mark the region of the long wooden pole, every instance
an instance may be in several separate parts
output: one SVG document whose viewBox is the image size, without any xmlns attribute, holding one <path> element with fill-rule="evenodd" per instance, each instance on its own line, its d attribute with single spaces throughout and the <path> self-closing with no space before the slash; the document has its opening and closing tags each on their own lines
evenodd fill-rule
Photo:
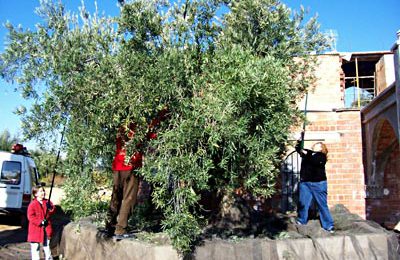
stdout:
<svg viewBox="0 0 400 260">
<path fill-rule="evenodd" d="M 359 82 L 358 67 L 358 58 L 355 58 L 356 75 L 356 83 L 358 95 L 358 107 L 359 109 L 361 105 L 360 98 L 360 94 L 361 96 L 360 91 Z"/>
</svg>

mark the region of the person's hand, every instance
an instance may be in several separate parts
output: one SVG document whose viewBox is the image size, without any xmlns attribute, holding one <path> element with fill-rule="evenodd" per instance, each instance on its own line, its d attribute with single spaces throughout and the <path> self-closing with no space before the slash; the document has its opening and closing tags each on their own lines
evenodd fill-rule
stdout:
<svg viewBox="0 0 400 260">
<path fill-rule="evenodd" d="M 297 142 L 295 146 L 295 150 L 298 152 L 300 152 L 302 150 L 301 145 L 301 140 L 297 140 Z"/>
<path fill-rule="evenodd" d="M 47 219 L 43 219 L 39 226 L 41 227 L 44 226 L 42 227 L 47 227 L 48 226 L 48 222 Z"/>
<path fill-rule="evenodd" d="M 52 210 L 53 209 L 53 205 L 49 202 L 51 201 L 47 201 L 46 204 L 46 206 L 48 210 Z"/>
</svg>

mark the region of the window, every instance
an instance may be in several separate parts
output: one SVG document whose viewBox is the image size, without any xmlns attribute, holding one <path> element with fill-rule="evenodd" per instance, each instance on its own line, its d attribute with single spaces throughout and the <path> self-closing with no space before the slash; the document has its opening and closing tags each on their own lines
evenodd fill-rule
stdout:
<svg viewBox="0 0 400 260">
<path fill-rule="evenodd" d="M 374 97 L 374 96 L 370 89 L 362 88 L 358 88 L 355 86 L 349 86 L 351 87 L 347 87 L 346 86 L 344 99 L 345 103 L 345 108 L 359 107 L 358 106 L 358 100 L 360 100 L 360 106 L 363 106 L 362 107 L 370 102 Z"/>
<path fill-rule="evenodd" d="M 10 161 L 4 161 L 2 166 L 0 182 L 2 183 L 16 185 L 20 184 L 21 178 L 21 164 L 20 162 Z"/>
<path fill-rule="evenodd" d="M 31 179 L 33 184 L 34 182 L 37 185 L 39 185 L 39 174 L 36 168 L 30 165 L 29 168 Z"/>
<path fill-rule="evenodd" d="M 384 89 L 390 85 L 393 77 L 390 68 L 393 68 L 392 53 L 389 51 L 383 51 L 379 52 L 366 52 L 352 53 L 349 57 L 343 56 L 341 69 L 344 75 L 341 75 L 341 86 L 344 87 L 344 108 L 360 108 L 366 105 L 378 94 Z"/>
<path fill-rule="evenodd" d="M 375 94 L 375 65 L 379 60 L 380 56 L 369 54 L 354 54 L 350 61 L 345 61 L 342 67 L 343 71 L 345 75 L 345 80 L 344 103 L 345 108 L 359 108 L 364 106 L 370 102 L 374 98 Z"/>
</svg>

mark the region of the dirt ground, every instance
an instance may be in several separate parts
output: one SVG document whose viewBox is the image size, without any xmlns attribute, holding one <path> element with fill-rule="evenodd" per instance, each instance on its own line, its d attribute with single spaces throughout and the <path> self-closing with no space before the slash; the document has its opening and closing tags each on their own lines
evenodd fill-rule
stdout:
<svg viewBox="0 0 400 260">
<path fill-rule="evenodd" d="M 20 218 L 19 216 L 12 216 L 0 215 L 0 259 L 11 260 L 20 260 L 31 259 L 30 252 L 30 246 L 28 242 L 26 242 L 27 238 L 27 228 L 22 228 Z M 63 192 L 61 188 L 53 188 L 51 197 L 51 201 L 56 205 L 57 209 L 56 214 L 52 216 L 53 226 L 55 233 L 54 238 L 55 240 L 62 237 L 60 235 L 63 227 L 69 222 L 68 216 L 63 212 L 59 206 L 63 195 Z M 53 256 L 56 256 L 58 255 L 57 248 L 52 248 Z M 49 191 L 47 190 L 46 194 L 49 195 Z M 54 259 L 58 259 L 57 257 Z"/>
</svg>

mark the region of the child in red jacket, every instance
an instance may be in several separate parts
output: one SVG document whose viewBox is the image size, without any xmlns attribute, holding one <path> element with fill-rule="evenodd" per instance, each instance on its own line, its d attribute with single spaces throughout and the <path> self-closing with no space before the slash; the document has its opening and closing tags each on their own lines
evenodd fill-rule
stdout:
<svg viewBox="0 0 400 260">
<path fill-rule="evenodd" d="M 32 193 L 34 198 L 31 202 L 28 207 L 27 213 L 27 217 L 29 221 L 28 232 L 28 241 L 31 245 L 31 252 L 32 260 L 39 260 L 40 244 L 42 244 L 46 260 L 53 259 L 51 253 L 49 245 L 53 230 L 51 222 L 49 218 L 55 211 L 55 207 L 50 201 L 45 199 L 45 190 L 43 186 L 36 186 L 32 188 Z"/>
</svg>

